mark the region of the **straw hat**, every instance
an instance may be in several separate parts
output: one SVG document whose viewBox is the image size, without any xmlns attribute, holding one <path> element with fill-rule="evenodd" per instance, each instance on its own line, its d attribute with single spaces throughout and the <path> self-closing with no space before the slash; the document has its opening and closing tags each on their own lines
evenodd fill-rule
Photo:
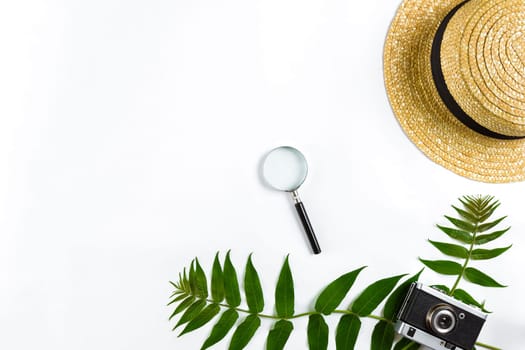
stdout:
<svg viewBox="0 0 525 350">
<path fill-rule="evenodd" d="M 386 89 L 395 115 L 407 135 L 420 150 L 435 162 L 458 174 L 473 179 L 490 183 L 520 181 L 525 179 L 525 0 L 404 0 L 392 23 L 386 40 L 384 54 L 384 72 Z"/>
</svg>

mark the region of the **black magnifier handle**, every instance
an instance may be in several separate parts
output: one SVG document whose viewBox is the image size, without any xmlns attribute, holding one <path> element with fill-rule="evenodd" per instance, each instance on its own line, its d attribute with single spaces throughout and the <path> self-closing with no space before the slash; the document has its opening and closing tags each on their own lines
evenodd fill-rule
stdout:
<svg viewBox="0 0 525 350">
<path fill-rule="evenodd" d="M 319 254 L 321 251 L 321 249 L 318 242 L 304 205 L 299 197 L 297 192 L 293 190 L 292 195 L 295 202 L 295 207 L 296 209 L 304 229 L 314 254 Z"/>
</svg>

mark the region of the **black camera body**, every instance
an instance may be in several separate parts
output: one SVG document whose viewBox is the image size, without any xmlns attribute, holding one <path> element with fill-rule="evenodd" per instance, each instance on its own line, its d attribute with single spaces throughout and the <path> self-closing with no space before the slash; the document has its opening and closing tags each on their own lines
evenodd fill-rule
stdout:
<svg viewBox="0 0 525 350">
<path fill-rule="evenodd" d="M 395 328 L 399 334 L 416 342 L 436 350 L 472 350 L 487 316 L 481 310 L 465 304 L 450 296 L 436 289 L 413 282 L 398 313 Z"/>
</svg>

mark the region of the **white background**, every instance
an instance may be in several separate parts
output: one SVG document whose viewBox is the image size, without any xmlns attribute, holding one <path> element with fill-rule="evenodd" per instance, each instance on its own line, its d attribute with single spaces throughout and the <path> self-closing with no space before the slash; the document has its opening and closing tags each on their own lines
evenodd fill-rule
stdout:
<svg viewBox="0 0 525 350">
<path fill-rule="evenodd" d="M 208 272 L 215 252 L 230 250 L 240 275 L 250 252 L 265 287 L 266 313 L 273 313 L 273 292 L 279 269 L 288 253 L 296 284 L 296 312 L 308 311 L 322 287 L 341 274 L 367 264 L 342 308 L 371 281 L 396 274 L 417 272 L 421 266 L 416 257 L 443 258 L 425 239 L 448 240 L 434 225 L 444 223 L 443 214 L 455 215 L 450 206 L 463 194 L 493 194 L 503 203 L 497 213 L 510 216 L 505 222 L 513 227 L 495 246 L 515 245 L 500 258 L 475 265 L 510 287 L 503 289 L 478 288 L 462 284 L 493 310 L 479 340 L 508 349 L 522 349 L 525 339 L 523 266 L 525 249 L 522 183 L 503 185 L 478 183 L 460 177 L 431 162 L 405 137 L 390 109 L 382 80 L 382 49 L 388 26 L 399 3 L 395 0 L 350 1 L 346 0 L 179 0 L 5 1 L 0 6 L 0 349 L 198 349 L 210 330 L 210 326 L 179 338 L 171 329 L 167 299 L 172 290 L 169 284 L 196 255 Z M 311 169 L 301 192 L 324 252 L 318 256 L 311 255 L 288 195 L 267 189 L 259 178 L 260 160 L 269 149 L 285 143 L 303 150 Z M 288 349 L 306 349 L 306 319 L 297 320 Z M 271 323 L 265 320 L 248 349 L 262 349 Z M 357 349 L 368 349 L 372 322 L 364 319 Z M 451 284 L 454 280 L 425 271 L 423 282 Z M 328 318 L 332 333 L 338 318 Z M 214 348 L 228 348 L 226 339 Z M 335 348 L 332 334 L 329 348 Z"/>
</svg>

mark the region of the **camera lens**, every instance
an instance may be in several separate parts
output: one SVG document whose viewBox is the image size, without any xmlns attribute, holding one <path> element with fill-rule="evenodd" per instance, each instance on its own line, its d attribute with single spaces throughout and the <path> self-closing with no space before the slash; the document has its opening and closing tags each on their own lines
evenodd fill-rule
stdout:
<svg viewBox="0 0 525 350">
<path fill-rule="evenodd" d="M 453 330 L 456 324 L 456 316 L 452 308 L 447 305 L 438 305 L 429 311 L 427 315 L 427 322 L 429 327 L 435 332 L 440 334 L 444 334 L 448 333 Z"/>
</svg>

